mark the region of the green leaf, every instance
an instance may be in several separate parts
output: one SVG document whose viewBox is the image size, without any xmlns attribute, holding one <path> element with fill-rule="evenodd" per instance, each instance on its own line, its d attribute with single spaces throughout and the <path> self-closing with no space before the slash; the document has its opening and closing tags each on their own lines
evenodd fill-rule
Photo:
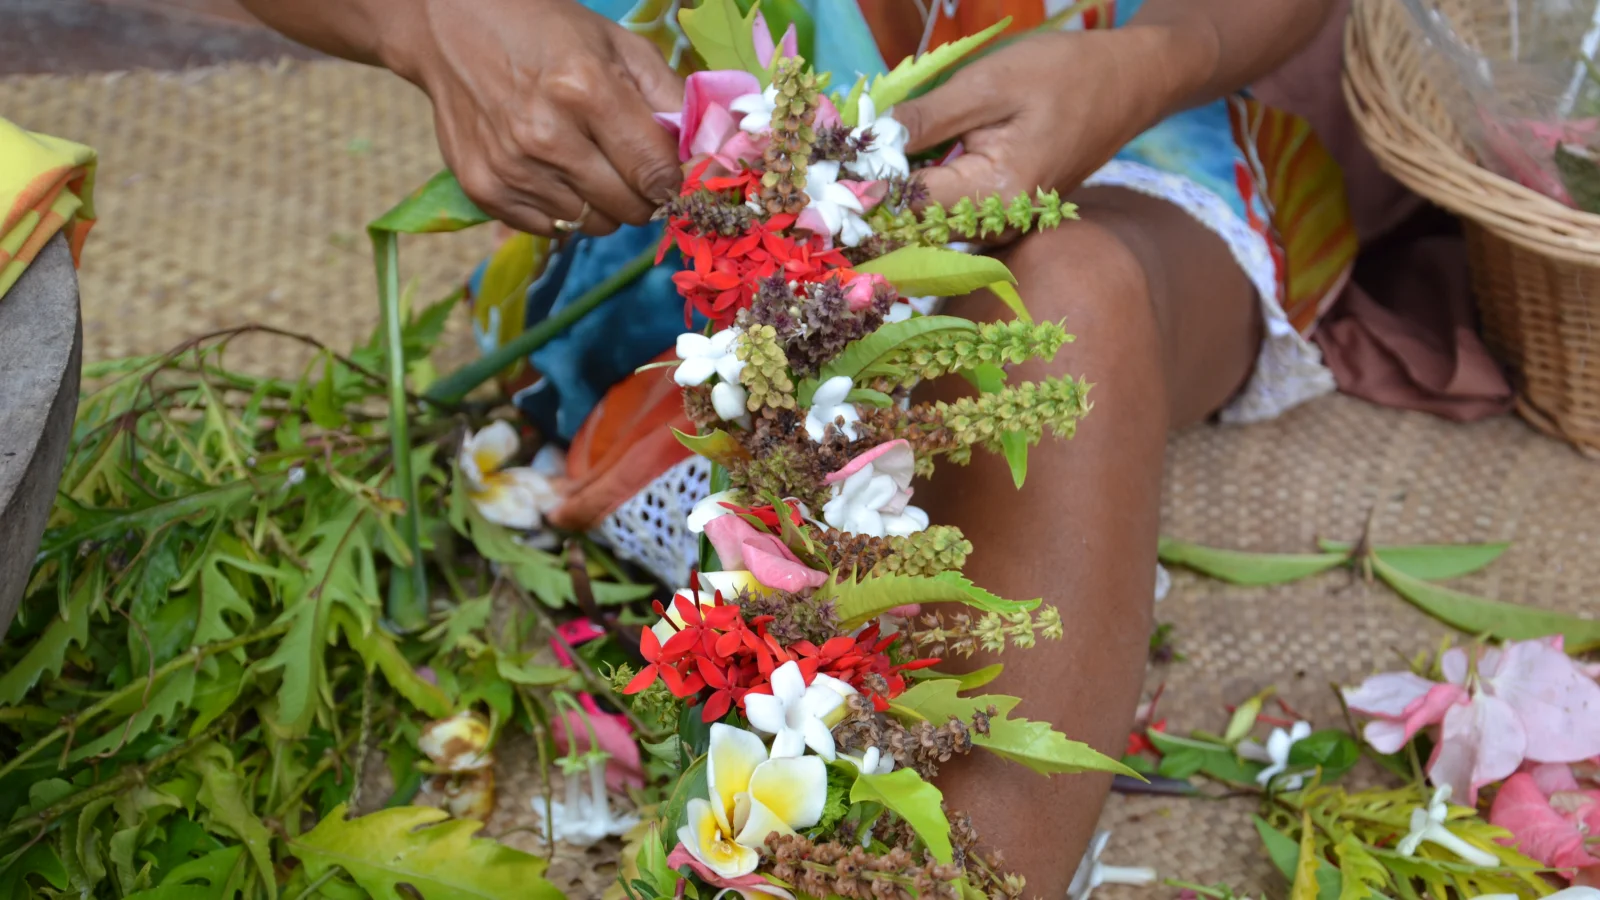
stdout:
<svg viewBox="0 0 1600 900">
<path fill-rule="evenodd" d="M 1032 611 L 1042 602 L 1037 598 L 1023 602 L 1006 600 L 975 586 L 958 572 L 949 571 L 933 576 L 886 575 L 855 582 L 843 582 L 832 585 L 832 599 L 842 627 L 853 627 L 900 605 L 958 602 L 983 611 L 1004 614 Z"/>
<path fill-rule="evenodd" d="M 1269 688 L 1259 693 L 1237 707 L 1224 734 L 1224 741 L 1231 746 L 1243 740 L 1254 726 L 1266 697 L 1272 693 L 1273 689 Z"/>
<path fill-rule="evenodd" d="M 1311 824 L 1309 811 L 1302 811 L 1302 830 L 1289 900 L 1317 900 L 1319 894 L 1318 873 L 1320 858 L 1316 851 L 1315 832 Z"/>
<path fill-rule="evenodd" d="M 1016 288 L 1012 283 L 1003 281 L 991 283 L 988 287 L 990 291 L 1003 301 L 1018 319 L 1024 322 L 1031 323 L 1033 320 Z"/>
<path fill-rule="evenodd" d="M 864 371 L 906 342 L 933 332 L 945 330 L 977 331 L 977 325 L 969 320 L 950 316 L 921 316 L 899 322 L 885 324 L 867 336 L 846 346 L 840 354 L 826 364 L 816 377 L 802 380 L 797 389 L 797 401 L 803 408 L 810 405 L 815 391 L 821 383 L 834 377 L 845 376 L 854 379 Z"/>
<path fill-rule="evenodd" d="M 73 762 L 79 762 L 93 756 L 113 751 L 147 731 L 158 722 L 165 721 L 170 728 L 192 703 L 196 682 L 196 669 L 186 666 L 166 675 L 150 691 L 147 698 L 143 693 L 132 694 L 121 703 L 113 705 L 112 712 L 125 718 L 116 722 L 106 733 L 75 748 L 68 759 Z"/>
<path fill-rule="evenodd" d="M 850 391 L 845 398 L 848 403 L 862 403 L 879 408 L 887 408 L 893 405 L 894 401 L 891 396 L 882 392 L 865 388 L 855 388 Z"/>
<path fill-rule="evenodd" d="M 1445 545 L 1415 545 L 1375 548 L 1373 552 L 1399 571 L 1418 579 L 1428 581 L 1442 581 L 1464 576 L 1484 568 L 1500 557 L 1511 545 L 1504 543 Z M 1319 546 L 1323 551 L 1350 553 L 1354 545 L 1321 539 Z"/>
<path fill-rule="evenodd" d="M 104 569 L 99 566 L 91 566 L 78 579 L 67 602 L 29 647 L 22 657 L 0 676 L 0 706 L 19 704 L 42 676 L 59 676 L 69 646 L 82 646 L 87 642 L 90 614 L 99 602 L 104 584 Z"/>
<path fill-rule="evenodd" d="M 748 14 L 741 14 L 733 0 L 704 0 L 698 8 L 681 10 L 678 20 L 683 32 L 709 70 L 738 70 L 757 75 L 764 86 L 770 82 L 765 67 L 761 65 L 753 39 L 753 28 L 759 5 L 753 6 Z"/>
<path fill-rule="evenodd" d="M 446 718 L 456 711 L 440 687 L 423 679 L 401 652 L 393 640 L 369 622 L 365 628 L 355 618 L 343 609 L 335 609 L 331 618 L 344 635 L 347 643 L 361 658 L 369 674 L 375 669 L 381 671 L 387 683 L 416 709 L 434 719 Z"/>
<path fill-rule="evenodd" d="M 1373 558 L 1374 571 L 1395 591 L 1428 614 L 1457 629 L 1476 635 L 1487 634 L 1502 640 L 1528 640 L 1558 634 L 1564 636 L 1567 653 L 1579 653 L 1600 647 L 1600 620 L 1583 619 L 1562 613 L 1482 598 L 1424 582 L 1404 573 L 1378 556 Z"/>
<path fill-rule="evenodd" d="M 1002 673 L 1004 665 L 996 663 L 968 673 L 955 674 L 938 672 L 931 669 L 913 670 L 907 673 L 913 679 L 919 681 L 938 679 L 952 680 L 956 683 L 958 692 L 978 689 L 990 683 Z"/>
<path fill-rule="evenodd" d="M 1331 569 L 1347 562 L 1349 557 L 1346 553 L 1292 554 L 1251 553 L 1206 547 L 1162 537 L 1158 546 L 1158 557 L 1164 563 L 1186 567 L 1220 580 L 1239 585 L 1254 586 L 1292 583 Z"/>
<path fill-rule="evenodd" d="M 912 245 L 904 247 L 856 266 L 858 272 L 882 275 L 903 296 L 927 296 L 956 297 L 998 284 L 1014 284 L 1016 279 L 1007 267 L 996 258 L 942 248 Z"/>
<path fill-rule="evenodd" d="M 1261 769 L 1260 765 L 1240 760 L 1232 748 L 1225 745 L 1148 730 L 1147 735 L 1152 743 L 1163 755 L 1163 764 L 1160 774 L 1167 777 L 1184 778 L 1199 772 L 1228 783 L 1240 785 L 1254 785 L 1256 776 Z M 1165 761 L 1175 756 L 1181 756 L 1194 767 L 1182 775 L 1168 774 Z"/>
<path fill-rule="evenodd" d="M 685 768 L 674 786 L 671 794 L 662 806 L 660 819 L 664 824 L 663 833 L 676 837 L 678 830 L 685 823 L 687 803 L 692 799 L 706 799 L 708 795 L 706 771 L 707 756 L 701 755 Z"/>
<path fill-rule="evenodd" d="M 909 824 L 940 864 L 950 864 L 953 859 L 953 848 L 949 838 L 950 825 L 941 808 L 942 794 L 935 786 L 923 780 L 915 770 L 902 768 L 884 775 L 859 774 L 850 792 L 851 803 L 873 802 L 881 804 Z"/>
<path fill-rule="evenodd" d="M 409 234 L 452 232 L 491 221 L 491 217 L 480 209 L 467 197 L 453 173 L 447 170 L 438 173 L 404 200 L 369 225 L 369 231 L 402 233 Z"/>
<path fill-rule="evenodd" d="M 252 810 L 245 793 L 245 786 L 235 770 L 231 755 L 219 745 L 211 744 L 196 753 L 194 757 L 202 778 L 196 801 L 209 813 L 212 824 L 230 832 L 243 843 L 256 864 L 269 898 L 276 898 L 277 892 L 271 850 L 272 836 Z"/>
<path fill-rule="evenodd" d="M 443 810 L 421 807 L 398 807 L 347 820 L 343 804 L 333 809 L 313 830 L 289 841 L 290 848 L 307 868 L 307 875 L 315 879 L 336 865 L 377 900 L 404 900 L 415 895 L 430 900 L 561 900 L 561 892 L 543 877 L 546 861 L 491 840 L 473 838 L 483 823 L 468 819 L 450 819 Z M 402 884 L 409 886 L 415 893 L 401 891 Z"/>
<path fill-rule="evenodd" d="M 1003 453 L 1011 472 L 1015 486 L 1019 489 L 1023 486 L 1027 471 L 1029 448 L 1026 434 L 1018 431 L 1011 431 L 1002 435 L 1001 442 Z M 1004 369 L 997 365 L 984 364 L 965 374 L 973 385 L 983 393 L 995 393 L 1004 389 L 1007 377 Z"/>
<path fill-rule="evenodd" d="M 921 85 L 937 76 L 944 70 L 1004 31 L 1012 21 L 1009 16 L 980 32 L 940 46 L 919 56 L 908 57 L 888 73 L 875 77 L 869 95 L 880 114 L 892 106 L 906 99 Z"/>
<path fill-rule="evenodd" d="M 8 866 L 0 867 L 0 900 L 24 900 L 38 895 L 28 886 L 30 876 L 36 876 L 58 890 L 66 890 L 68 886 L 68 875 L 54 847 L 49 842 L 39 842 L 30 847 Z"/>
<path fill-rule="evenodd" d="M 1352 736 L 1340 729 L 1326 729 L 1315 732 L 1292 745 L 1288 759 L 1291 768 L 1313 766 L 1321 767 L 1322 781 L 1325 784 L 1337 778 L 1353 767 L 1360 758 L 1360 747 Z"/>
<path fill-rule="evenodd" d="M 1255 826 L 1274 865 L 1284 877 L 1292 882 L 1296 874 L 1299 858 L 1299 846 L 1294 840 L 1271 826 L 1267 821 L 1258 816 L 1252 816 Z"/>
<path fill-rule="evenodd" d="M 496 661 L 497 670 L 500 676 L 509 682 L 538 687 L 548 687 L 573 682 L 580 677 L 574 670 L 558 666 L 520 663 L 502 656 L 497 656 Z"/>
<path fill-rule="evenodd" d="M 688 435 L 673 427 L 673 432 L 678 441 L 693 452 L 710 460 L 716 464 L 726 466 L 749 458 L 750 454 L 738 441 L 726 432 L 720 429 L 705 435 Z"/>
<path fill-rule="evenodd" d="M 243 886 L 236 884 L 234 890 L 224 893 L 224 889 L 244 849 L 240 844 L 217 850 L 200 858 L 176 867 L 164 877 L 158 887 L 129 894 L 124 900 L 225 900 L 238 894 Z"/>
<path fill-rule="evenodd" d="M 1020 700 L 1008 695 L 957 696 L 958 684 L 952 679 L 935 679 L 917 683 L 891 702 L 890 713 L 907 722 L 924 720 L 941 725 L 951 717 L 967 722 L 975 711 L 993 706 L 988 735 L 972 734 L 974 745 L 1045 775 L 1097 771 L 1140 777 L 1135 771 L 1084 744 L 1070 740 L 1043 722 L 1008 718 Z"/>
</svg>

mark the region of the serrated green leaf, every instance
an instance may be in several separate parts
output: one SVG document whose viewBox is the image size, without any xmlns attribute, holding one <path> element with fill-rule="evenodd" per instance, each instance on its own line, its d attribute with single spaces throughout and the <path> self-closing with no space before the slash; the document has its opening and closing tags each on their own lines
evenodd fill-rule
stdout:
<svg viewBox="0 0 1600 900">
<path fill-rule="evenodd" d="M 891 701 L 890 713 L 908 723 L 923 719 L 940 725 L 952 717 L 968 722 L 975 711 L 993 706 L 988 735 L 972 734 L 974 745 L 1045 775 L 1097 771 L 1140 777 L 1137 772 L 1082 743 L 1069 740 L 1046 723 L 1008 717 L 1020 700 L 1008 695 L 957 696 L 957 682 L 947 679 L 936 679 L 918 683 Z"/>
<path fill-rule="evenodd" d="M 1568 653 L 1578 653 L 1600 647 L 1600 620 L 1583 619 L 1567 614 L 1478 597 L 1424 582 L 1404 573 L 1379 556 L 1373 558 L 1373 568 L 1381 579 L 1403 597 L 1430 615 L 1448 625 L 1474 635 L 1489 635 L 1502 640 L 1529 640 L 1558 634 L 1564 637 Z"/>
<path fill-rule="evenodd" d="M 912 670 L 906 673 L 916 681 L 922 681 L 936 679 L 947 679 L 956 682 L 958 692 L 978 689 L 990 683 L 1002 673 L 1004 665 L 996 663 L 971 672 L 958 674 L 937 672 L 931 669 Z"/>
<path fill-rule="evenodd" d="M 235 890 L 224 893 L 224 887 L 245 849 L 240 844 L 217 850 L 202 857 L 179 866 L 166 875 L 158 887 L 129 894 L 124 900 L 225 900 L 238 894 L 243 886 L 236 886 Z"/>
<path fill-rule="evenodd" d="M 1394 568 L 1414 578 L 1426 581 L 1442 581 L 1464 576 L 1480 570 L 1494 562 L 1510 547 L 1509 543 L 1445 545 L 1414 545 L 1374 548 L 1373 552 Z M 1350 552 L 1352 544 L 1324 540 L 1318 542 L 1321 549 L 1332 552 Z"/>
<path fill-rule="evenodd" d="M 1285 584 L 1304 579 L 1346 563 L 1349 557 L 1343 553 L 1297 554 L 1252 553 L 1207 547 L 1163 537 L 1158 544 L 1158 557 L 1164 563 L 1186 567 L 1220 580 L 1239 585 L 1254 586 Z"/>
<path fill-rule="evenodd" d="M 674 428 L 673 433 L 678 441 L 693 452 L 710 460 L 714 463 L 725 466 L 748 459 L 750 455 L 743 445 L 726 432 L 720 429 L 704 435 L 688 435 Z"/>
<path fill-rule="evenodd" d="M 881 804 L 909 824 L 936 860 L 942 864 L 950 864 L 953 859 L 953 848 L 950 841 L 950 825 L 941 808 L 942 794 L 935 786 L 923 780 L 915 770 L 902 768 L 883 775 L 862 774 L 857 777 L 849 795 L 852 803 L 872 802 Z"/>
<path fill-rule="evenodd" d="M 685 8 L 679 14 L 679 23 L 685 36 L 709 70 L 738 70 L 756 75 L 764 86 L 770 82 L 766 67 L 762 66 L 753 39 L 753 28 L 759 5 L 753 5 L 748 14 L 742 14 L 733 0 L 704 0 L 699 7 L 692 9 Z"/>
<path fill-rule="evenodd" d="M 988 287 L 991 292 L 1001 299 L 1020 321 L 1031 323 L 1033 320 L 1024 302 L 1016 288 L 1011 282 L 1003 281 L 992 282 Z"/>
<path fill-rule="evenodd" d="M 821 588 L 825 592 L 830 592 L 841 626 L 846 628 L 861 624 L 898 606 L 910 604 L 924 604 L 958 602 L 986 612 L 1005 614 L 1030 611 L 1037 608 L 1042 600 L 1016 601 L 1006 600 L 975 586 L 958 572 L 948 571 L 932 576 L 887 575 L 854 582 L 842 582 Z"/>
<path fill-rule="evenodd" d="M 1309 812 L 1302 812 L 1301 834 L 1291 887 L 1290 900 L 1317 900 L 1319 894 L 1318 873 L 1320 858 L 1316 851 L 1315 830 L 1311 824 Z M 1336 891 L 1329 900 L 1338 895 Z"/>
<path fill-rule="evenodd" d="M 28 886 L 30 877 L 34 876 L 58 890 L 66 890 L 69 884 L 68 875 L 53 845 L 48 842 L 38 842 L 26 850 L 11 864 L 0 868 L 0 900 L 24 900 L 38 895 Z"/>
<path fill-rule="evenodd" d="M 480 209 L 467 197 L 453 173 L 445 170 L 436 174 L 404 200 L 368 226 L 371 232 L 389 232 L 410 234 L 451 232 L 491 221 L 491 217 Z"/>
<path fill-rule="evenodd" d="M 212 744 L 196 752 L 194 758 L 202 779 L 196 802 L 208 812 L 213 824 L 226 830 L 242 841 L 256 865 L 269 898 L 276 898 L 277 892 L 271 850 L 272 835 L 252 810 L 239 775 L 233 771 L 234 765 L 231 755 L 219 745 Z"/>
<path fill-rule="evenodd" d="M 933 332 L 945 330 L 977 331 L 977 325 L 969 320 L 950 316 L 921 316 L 885 325 L 865 337 L 847 345 L 841 353 L 825 365 L 816 377 L 804 379 L 797 387 L 796 398 L 800 406 L 806 407 L 810 405 L 816 389 L 823 382 L 835 377 L 846 376 L 853 380 L 879 360 L 910 340 Z"/>
<path fill-rule="evenodd" d="M 906 99 L 920 86 L 1003 32 L 1012 21 L 1009 16 L 980 32 L 940 46 L 918 56 L 906 58 L 890 72 L 876 76 L 868 93 L 880 115 L 892 106 Z"/>
<path fill-rule="evenodd" d="M 28 648 L 21 658 L 0 676 L 0 705 L 18 705 L 41 677 L 59 675 L 70 646 L 82 646 L 87 642 L 90 615 L 100 600 L 104 583 L 104 568 L 92 565 L 78 579 L 65 606 Z"/>
<path fill-rule="evenodd" d="M 408 885 L 426 900 L 561 900 L 561 892 L 543 877 L 547 864 L 540 858 L 473 835 L 484 825 L 471 819 L 449 819 L 445 811 L 424 807 L 398 807 L 347 820 L 343 804 L 335 808 L 311 831 L 290 840 L 290 848 L 306 867 L 308 876 L 318 877 L 336 865 L 377 900 L 406 900 L 411 894 L 402 892 L 400 885 Z"/>
<path fill-rule="evenodd" d="M 166 722 L 170 727 L 192 704 L 196 681 L 196 670 L 186 666 L 164 676 L 149 692 L 148 697 L 142 694 L 130 695 L 124 702 L 114 705 L 111 712 L 122 717 L 101 736 L 77 746 L 69 756 L 70 762 L 80 762 L 91 757 L 114 750 L 146 732 L 159 722 Z"/>
<path fill-rule="evenodd" d="M 346 642 L 363 660 L 367 672 L 381 671 L 386 682 L 419 711 L 434 719 L 446 718 L 456 711 L 440 687 L 423 679 L 400 651 L 394 640 L 370 623 L 364 629 L 355 617 L 342 609 L 334 609 L 331 614 L 332 623 L 344 634 Z"/>
<path fill-rule="evenodd" d="M 1346 834 L 1332 847 L 1338 859 L 1343 882 L 1337 900 L 1367 900 L 1376 896 L 1376 891 L 1385 887 L 1388 882 L 1387 870 L 1367 853 L 1360 841 L 1354 835 Z"/>
<path fill-rule="evenodd" d="M 857 272 L 882 275 L 902 296 L 918 297 L 923 296 L 956 297 L 999 284 L 1015 284 L 1015 277 L 1003 263 L 994 257 L 972 254 L 944 248 L 912 245 L 904 247 L 858 265 Z"/>
</svg>

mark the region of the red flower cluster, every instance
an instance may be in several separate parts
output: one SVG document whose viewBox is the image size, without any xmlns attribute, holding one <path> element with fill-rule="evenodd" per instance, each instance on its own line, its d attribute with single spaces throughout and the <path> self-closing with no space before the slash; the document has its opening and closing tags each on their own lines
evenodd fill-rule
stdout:
<svg viewBox="0 0 1600 900">
<path fill-rule="evenodd" d="M 808 685 L 819 672 L 836 677 L 869 695 L 879 710 L 888 709 L 888 700 L 905 690 L 904 671 L 938 664 L 936 658 L 895 665 L 886 654 L 898 636 L 879 639 L 876 624 L 855 636 L 839 635 L 819 647 L 805 640 L 784 647 L 764 628 L 773 618 L 765 615 L 746 623 L 737 606 L 724 603 L 719 592 L 711 605 L 698 605 L 682 592 L 673 598 L 674 609 L 685 624 L 663 644 L 650 628 L 641 633 L 641 652 L 647 664 L 623 690 L 624 695 L 641 692 L 660 679 L 674 696 L 684 700 L 703 699 L 702 720 L 708 722 L 718 721 L 736 706 L 742 710 L 748 693 L 771 694 L 770 674 L 785 662 L 796 662 Z M 873 690 L 868 675 L 880 676 L 887 687 L 885 694 Z M 664 607 L 657 601 L 654 608 L 669 624 Z"/>
<path fill-rule="evenodd" d="M 772 504 L 748 508 L 724 501 L 719 501 L 720 506 L 736 514 L 747 516 L 757 519 L 772 533 L 776 535 L 780 531 L 778 511 Z M 797 501 L 789 500 L 784 502 L 790 522 L 797 527 L 804 525 Z"/>
<path fill-rule="evenodd" d="M 676 245 L 687 267 L 673 276 L 673 282 L 686 301 L 685 320 L 688 324 L 696 310 L 704 315 L 719 329 L 731 325 L 739 310 L 750 307 L 759 283 L 781 272 L 786 281 L 798 284 L 823 281 L 836 275 L 842 284 L 854 277 L 848 261 L 837 249 L 829 249 L 826 237 L 805 232 L 787 233 L 796 221 L 795 215 L 781 214 L 753 222 L 745 233 L 732 237 L 701 234 L 687 217 L 670 216 L 657 262 L 670 246 Z M 737 175 L 702 180 L 704 163 L 685 181 L 682 192 L 686 195 L 702 188 L 720 192 L 735 192 L 736 203 L 759 189 L 759 174 L 744 170 Z"/>
</svg>

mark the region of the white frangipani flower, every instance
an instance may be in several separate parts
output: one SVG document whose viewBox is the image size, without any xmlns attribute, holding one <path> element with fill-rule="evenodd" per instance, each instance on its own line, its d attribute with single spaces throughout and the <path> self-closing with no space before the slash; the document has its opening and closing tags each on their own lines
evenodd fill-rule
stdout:
<svg viewBox="0 0 1600 900">
<path fill-rule="evenodd" d="M 747 133 L 758 134 L 770 130 L 772 117 L 776 107 L 777 89 L 770 86 L 759 94 L 755 93 L 739 96 L 730 102 L 729 107 L 731 112 L 743 114 L 738 127 Z"/>
<path fill-rule="evenodd" d="M 1401 855 L 1411 857 L 1423 842 L 1432 843 L 1453 853 L 1469 864 L 1479 866 L 1495 866 L 1501 864 L 1495 855 L 1468 843 L 1447 829 L 1444 824 L 1448 817 L 1448 802 L 1453 789 L 1448 785 L 1437 787 L 1426 807 L 1419 806 L 1412 812 L 1408 834 L 1399 841 L 1396 848 Z"/>
<path fill-rule="evenodd" d="M 827 793 L 826 764 L 818 757 L 773 758 L 757 734 L 720 723 L 711 725 L 706 767 L 707 799 L 691 799 L 686 806 L 685 825 L 678 830 L 678 838 L 693 857 L 723 878 L 738 878 L 753 872 L 759 861 L 758 850 L 771 833 L 789 834 L 815 825 L 820 820 Z"/>
<path fill-rule="evenodd" d="M 915 473 L 915 458 L 908 442 L 902 439 L 885 443 L 853 459 L 842 469 L 827 476 L 825 480 L 832 492 L 822 511 L 824 523 L 843 531 L 876 537 L 909 536 L 927 528 L 930 520 L 924 510 L 908 505 L 913 493 L 910 485 Z"/>
<path fill-rule="evenodd" d="M 674 371 L 674 381 L 683 386 L 699 386 L 716 374 L 725 382 L 737 383 L 745 364 L 737 358 L 735 350 L 740 333 L 736 327 L 729 327 L 708 337 L 695 333 L 683 333 L 676 340 L 676 355 L 683 361 Z"/>
<path fill-rule="evenodd" d="M 738 490 L 727 490 L 710 494 L 695 504 L 686 520 L 687 527 L 693 533 L 702 534 L 707 523 L 720 516 L 734 514 L 723 503 L 739 503 L 740 497 Z"/>
<path fill-rule="evenodd" d="M 554 448 L 548 455 L 543 448 L 534 462 L 544 473 L 533 467 L 504 467 L 519 449 L 519 439 L 513 426 L 503 420 L 495 422 L 465 439 L 457 457 L 458 468 L 467 485 L 468 497 L 484 518 L 495 524 L 523 530 L 538 528 L 546 514 L 559 506 L 563 499 L 556 485 L 559 470 L 564 470 L 564 458 Z"/>
<path fill-rule="evenodd" d="M 797 662 L 789 661 L 774 670 L 770 679 L 772 695 L 750 693 L 745 697 L 746 713 L 750 725 L 757 731 L 774 736 L 771 752 L 773 758 L 800 757 L 808 746 L 822 758 L 831 761 L 836 758 L 835 742 L 825 718 L 836 711 L 844 702 L 844 696 L 826 684 L 807 686 Z"/>
<path fill-rule="evenodd" d="M 892 116 L 892 107 L 879 115 L 870 96 L 864 94 L 859 98 L 857 127 L 851 131 L 852 137 L 859 139 L 870 137 L 867 150 L 858 153 L 855 160 L 846 166 L 850 172 L 866 180 L 878 180 L 895 176 L 908 177 L 910 172 L 905 150 L 909 135 L 908 130 Z"/>
<path fill-rule="evenodd" d="M 827 426 L 834 423 L 836 418 L 843 417 L 844 425 L 840 430 L 847 438 L 854 440 L 859 436 L 855 424 L 861 417 L 853 404 L 845 401 L 854 386 L 849 376 L 836 376 L 822 383 L 813 394 L 811 406 L 806 415 L 805 426 L 808 436 L 818 443 L 824 439 Z"/>
<path fill-rule="evenodd" d="M 619 813 L 611 808 L 605 777 L 605 755 L 592 754 L 585 773 L 572 772 L 565 775 L 565 802 L 552 799 L 546 808 L 543 796 L 533 798 L 531 804 L 536 814 L 546 821 L 554 839 L 582 847 L 592 846 L 610 837 L 621 837 L 639 824 L 639 815 L 632 813 Z M 586 783 L 589 789 L 586 795 L 581 789 Z"/>
<path fill-rule="evenodd" d="M 1069 900 L 1086 900 L 1095 888 L 1104 884 L 1119 884 L 1141 886 L 1153 883 L 1159 877 L 1155 870 L 1148 867 L 1127 867 L 1106 865 L 1100 862 L 1100 857 L 1111 837 L 1110 830 L 1101 830 L 1096 833 L 1085 851 L 1084 855 L 1068 889 Z"/>
<path fill-rule="evenodd" d="M 847 186 L 837 183 L 841 165 L 836 161 L 819 161 L 809 165 L 806 170 L 806 183 L 804 191 L 809 199 L 808 210 L 814 210 L 821 219 L 830 235 L 838 235 L 844 246 L 855 247 L 873 233 L 862 217 L 865 209 L 859 198 Z"/>
<path fill-rule="evenodd" d="M 1313 730 L 1309 722 L 1296 721 L 1288 732 L 1281 728 L 1273 728 L 1265 746 L 1252 739 L 1241 742 L 1237 748 L 1238 755 L 1245 759 L 1269 764 L 1257 776 L 1256 781 L 1263 786 L 1268 785 L 1273 779 L 1288 769 L 1290 752 L 1294 744 L 1308 737 Z M 1297 791 L 1304 783 L 1301 775 L 1290 775 L 1282 781 L 1282 790 Z"/>
</svg>

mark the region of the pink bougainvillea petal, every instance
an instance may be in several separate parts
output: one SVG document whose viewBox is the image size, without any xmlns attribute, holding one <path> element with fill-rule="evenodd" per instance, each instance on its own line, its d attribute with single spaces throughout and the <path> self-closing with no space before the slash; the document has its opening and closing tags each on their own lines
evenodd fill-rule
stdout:
<svg viewBox="0 0 1600 900">
<path fill-rule="evenodd" d="M 826 476 L 825 483 L 831 485 L 844 481 L 868 465 L 872 465 L 875 470 L 891 475 L 902 489 L 909 487 L 914 476 L 915 462 L 914 454 L 908 441 L 903 438 L 880 444 L 851 459 L 843 468 Z"/>
<path fill-rule="evenodd" d="M 744 566 L 763 586 L 792 593 L 819 587 L 827 581 L 827 574 L 805 566 L 776 537 L 769 535 L 759 535 L 744 542 L 742 549 Z"/>
<path fill-rule="evenodd" d="M 1522 724 L 1513 708 L 1501 699 L 1480 693 L 1468 703 L 1452 706 L 1445 714 L 1440 737 L 1428 766 L 1429 779 L 1437 786 L 1450 785 L 1454 797 L 1466 805 L 1476 805 L 1478 787 L 1503 779 L 1515 772 L 1522 762 L 1528 743 Z"/>
<path fill-rule="evenodd" d="M 1342 693 L 1345 701 L 1350 710 L 1359 714 L 1397 720 L 1403 717 L 1407 708 L 1425 696 L 1436 683 L 1409 671 L 1377 674 L 1369 677 L 1357 687 L 1344 689 Z"/>
<path fill-rule="evenodd" d="M 1523 724 L 1527 738 L 1527 758 L 1536 762 L 1576 762 L 1600 754 L 1600 684 L 1585 676 L 1561 650 L 1541 641 L 1526 641 L 1508 644 L 1487 689 L 1509 704 Z"/>
<path fill-rule="evenodd" d="M 591 695 L 581 694 L 579 698 L 587 714 L 600 748 L 611 757 L 606 766 L 606 778 L 609 789 L 619 792 L 630 787 L 642 787 L 644 783 L 640 751 L 632 735 L 632 730 L 625 717 L 601 710 Z M 568 710 L 563 717 L 552 720 L 551 734 L 559 753 L 569 753 L 569 740 L 576 740 L 579 753 L 590 750 L 589 729 L 576 711 Z"/>
<path fill-rule="evenodd" d="M 1589 854 L 1585 848 L 1585 833 L 1574 819 L 1557 811 L 1531 775 L 1518 772 L 1500 786 L 1489 814 L 1489 823 L 1507 829 L 1513 836 L 1507 844 L 1548 866 L 1564 868 L 1581 868 L 1600 864 L 1600 859 Z M 1595 801 L 1594 808 L 1600 817 L 1600 801 Z"/>
</svg>

